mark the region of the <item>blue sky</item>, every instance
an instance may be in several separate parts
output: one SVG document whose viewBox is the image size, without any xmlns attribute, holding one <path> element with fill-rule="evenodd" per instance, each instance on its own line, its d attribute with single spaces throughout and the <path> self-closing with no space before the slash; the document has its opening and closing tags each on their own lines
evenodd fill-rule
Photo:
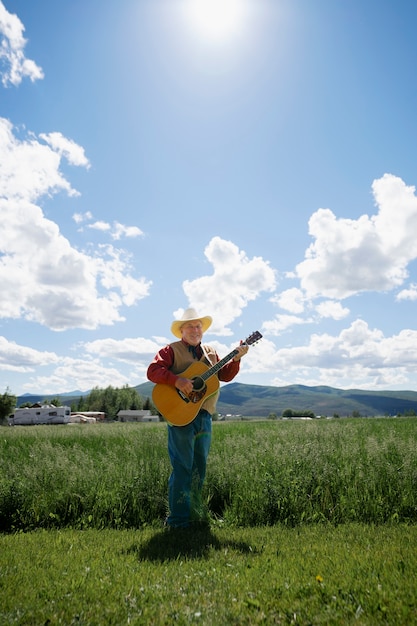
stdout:
<svg viewBox="0 0 417 626">
<path fill-rule="evenodd" d="M 267 385 L 300 384 L 373 389 L 417 389 L 417 193 L 417 80 L 416 2 L 411 1 L 255 0 L 41 0 L 0 1 L 0 392 L 49 394 L 146 382 L 146 367 L 160 346 L 173 340 L 169 325 L 189 305 L 215 320 L 205 339 L 223 357 L 255 329 L 264 336 L 243 361 L 238 382 Z"/>
</svg>

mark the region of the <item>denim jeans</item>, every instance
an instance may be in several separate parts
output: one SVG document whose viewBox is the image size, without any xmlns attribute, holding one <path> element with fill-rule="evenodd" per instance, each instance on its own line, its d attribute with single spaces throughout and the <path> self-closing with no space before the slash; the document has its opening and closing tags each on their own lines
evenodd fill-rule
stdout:
<svg viewBox="0 0 417 626">
<path fill-rule="evenodd" d="M 201 493 L 206 473 L 207 458 L 209 453 L 212 429 L 211 416 L 206 410 L 200 410 L 195 419 L 189 424 L 185 426 L 168 426 L 168 451 L 172 467 L 172 471 L 168 483 L 169 515 L 167 521 L 168 525 L 174 527 L 187 527 L 191 520 L 203 519 L 204 515 L 201 499 Z"/>
</svg>

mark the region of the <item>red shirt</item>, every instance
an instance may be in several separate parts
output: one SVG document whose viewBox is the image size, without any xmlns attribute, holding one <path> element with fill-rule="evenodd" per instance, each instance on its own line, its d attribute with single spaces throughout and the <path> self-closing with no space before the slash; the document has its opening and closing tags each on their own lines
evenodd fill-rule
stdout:
<svg viewBox="0 0 417 626">
<path fill-rule="evenodd" d="M 169 370 L 174 365 L 174 352 L 170 345 L 167 345 L 158 352 L 149 366 L 147 372 L 147 376 L 150 381 L 159 384 L 169 384 L 175 386 L 175 381 L 180 377 Z M 240 361 L 235 361 L 231 360 L 222 367 L 217 374 L 220 381 L 225 382 L 231 381 L 237 374 L 240 368 Z M 217 363 L 220 359 L 216 353 Z"/>
</svg>

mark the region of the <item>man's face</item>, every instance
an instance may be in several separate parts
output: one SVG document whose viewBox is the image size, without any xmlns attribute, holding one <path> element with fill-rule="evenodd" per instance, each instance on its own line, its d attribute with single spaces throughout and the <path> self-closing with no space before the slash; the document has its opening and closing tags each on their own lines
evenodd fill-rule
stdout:
<svg viewBox="0 0 417 626">
<path fill-rule="evenodd" d="M 182 339 L 190 345 L 197 346 L 201 341 L 203 335 L 202 328 L 202 323 L 199 321 L 192 321 L 182 324 L 181 329 Z"/>
</svg>

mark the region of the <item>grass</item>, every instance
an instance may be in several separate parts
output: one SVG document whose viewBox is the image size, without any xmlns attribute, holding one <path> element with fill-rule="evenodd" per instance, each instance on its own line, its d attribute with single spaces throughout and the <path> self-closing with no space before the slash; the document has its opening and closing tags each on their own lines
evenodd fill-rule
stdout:
<svg viewBox="0 0 417 626">
<path fill-rule="evenodd" d="M 287 421 L 225 424 L 215 423 L 212 449 L 210 455 L 205 494 L 212 515 L 232 525 L 247 526 L 284 524 L 292 527 L 304 523 L 330 522 L 336 524 L 351 522 L 381 523 L 390 522 L 415 523 L 417 519 L 417 435 L 414 419 L 377 419 L 317 420 L 309 422 Z M 114 424 L 108 425 L 4 428 L 0 430 L 0 531 L 6 532 L 42 528 L 139 528 L 165 517 L 167 482 L 170 470 L 166 447 L 166 428 L 164 424 Z"/>
<path fill-rule="evenodd" d="M 161 522 L 166 512 L 166 489 L 170 469 L 166 449 L 166 427 L 162 424 L 115 424 L 87 426 L 0 428 L 0 624 L 25 626 L 56 625 L 163 625 L 200 623 L 205 626 L 267 624 L 342 625 L 406 625 L 417 623 L 417 445 L 416 421 L 412 419 L 352 419 L 304 422 L 286 421 L 224 424 L 215 422 L 205 493 L 212 520 L 211 528 L 164 532 Z"/>
<path fill-rule="evenodd" d="M 377 527 L 370 525 L 347 524 L 337 527 L 314 525 L 291 529 L 280 526 L 237 529 L 219 528 L 169 532 L 151 527 L 140 531 L 92 530 L 41 531 L 0 536 L 0 624 L 7 625 L 132 625 L 202 624 L 206 625 L 301 624 L 409 625 L 417 622 L 416 584 L 417 558 L 417 527 L 401 525 Z"/>
<path fill-rule="evenodd" d="M 216 429 L 216 446 L 209 470 L 209 479 L 213 501 L 218 493 L 225 500 L 220 507 L 226 517 L 241 525 L 274 524 L 278 522 L 291 526 L 303 523 L 330 521 L 335 524 L 351 521 L 377 523 L 392 521 L 417 522 L 417 435 L 415 419 L 351 419 L 347 420 L 300 422 L 293 421 L 242 425 L 234 430 L 230 427 Z"/>
</svg>

